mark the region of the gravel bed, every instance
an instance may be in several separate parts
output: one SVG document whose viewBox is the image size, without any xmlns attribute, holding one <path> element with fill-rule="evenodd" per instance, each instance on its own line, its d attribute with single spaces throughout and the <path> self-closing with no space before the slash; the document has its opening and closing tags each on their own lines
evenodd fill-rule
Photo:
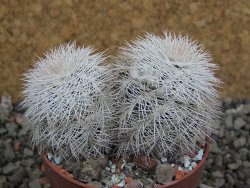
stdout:
<svg viewBox="0 0 250 188">
<path fill-rule="evenodd" d="M 229 187 L 244 188 L 250 187 L 250 104 L 250 100 L 235 100 L 227 99 L 223 101 L 223 116 L 219 132 L 211 146 L 211 151 L 207 160 L 203 173 L 201 188 L 217 187 L 221 187 L 225 188 Z M 21 110 L 17 108 L 17 105 L 12 105 L 9 97 L 2 97 L 0 105 L 0 188 L 12 188 L 16 187 L 21 188 L 49 188 L 50 186 L 46 178 L 45 178 L 41 159 L 37 152 L 38 151 L 32 151 L 32 149 L 27 142 L 27 138 L 24 134 L 23 128 L 21 124 Z"/>
</svg>

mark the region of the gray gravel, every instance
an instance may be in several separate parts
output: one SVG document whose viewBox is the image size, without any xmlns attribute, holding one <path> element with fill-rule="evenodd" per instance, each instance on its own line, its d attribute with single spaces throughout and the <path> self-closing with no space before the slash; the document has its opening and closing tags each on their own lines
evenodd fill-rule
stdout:
<svg viewBox="0 0 250 188">
<path fill-rule="evenodd" d="M 203 176 L 202 183 L 214 187 L 220 187 L 227 188 L 231 187 L 242 188 L 246 188 L 250 187 L 250 100 L 236 100 L 226 99 L 223 103 L 223 108 L 224 116 L 223 116 L 220 128 L 219 133 L 215 138 L 215 142 L 212 143 L 211 150 L 203 172 Z"/>
<path fill-rule="evenodd" d="M 203 176 L 200 188 L 220 187 L 225 188 L 233 187 L 240 188 L 246 188 L 250 187 L 250 115 L 250 100 L 236 100 L 226 99 L 223 103 L 223 108 L 224 116 L 223 116 L 219 132 L 211 146 L 211 151 L 208 158 L 203 172 Z M 49 184 L 44 184 L 44 174 L 41 170 L 42 161 L 36 151 L 33 152 L 27 141 L 27 137 L 23 134 L 24 130 L 20 124 L 20 113 L 23 113 L 16 106 L 12 106 L 9 97 L 2 97 L 2 100 L 0 104 L 0 188 L 12 188 L 16 187 L 21 188 L 49 188 Z M 21 146 L 18 148 L 18 142 Z"/>
</svg>

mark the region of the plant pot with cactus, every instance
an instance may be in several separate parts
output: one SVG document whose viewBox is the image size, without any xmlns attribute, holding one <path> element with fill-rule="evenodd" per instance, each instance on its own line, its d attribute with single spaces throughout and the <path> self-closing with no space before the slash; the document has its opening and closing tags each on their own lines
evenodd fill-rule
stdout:
<svg viewBox="0 0 250 188">
<path fill-rule="evenodd" d="M 25 82 L 23 106 L 27 109 L 24 115 L 25 124 L 33 145 L 37 147 L 43 156 L 46 173 L 53 187 L 128 187 L 196 187 L 200 180 L 202 167 L 208 154 L 210 137 L 216 130 L 220 113 L 220 104 L 216 88 L 221 82 L 213 75 L 217 65 L 210 62 L 211 58 L 201 47 L 186 37 L 173 35 L 166 33 L 162 37 L 147 33 L 144 38 L 139 38 L 135 41 L 122 47 L 116 57 L 106 59 L 103 53 L 94 54 L 91 48 L 77 47 L 74 43 L 61 46 L 46 54 L 45 58 L 39 60 L 31 70 L 25 74 Z M 114 63 L 104 63 L 110 60 Z"/>
</svg>

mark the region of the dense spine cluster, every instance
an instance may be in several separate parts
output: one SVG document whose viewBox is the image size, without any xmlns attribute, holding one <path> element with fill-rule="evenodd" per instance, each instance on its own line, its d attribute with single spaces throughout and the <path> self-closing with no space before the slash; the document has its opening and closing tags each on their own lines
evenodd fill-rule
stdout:
<svg viewBox="0 0 250 188">
<path fill-rule="evenodd" d="M 165 33 L 164 37 L 148 34 L 143 38 L 139 38 L 135 41 L 121 48 L 119 55 L 115 58 L 116 64 L 114 69 L 117 77 L 117 94 L 119 97 L 119 105 L 116 107 L 119 115 L 118 123 L 119 127 L 119 135 L 117 139 L 119 143 L 118 152 L 118 156 L 130 154 L 137 155 L 158 156 L 182 154 L 197 149 L 197 143 L 204 143 L 206 137 L 209 137 L 216 129 L 220 109 L 218 99 L 218 93 L 215 88 L 221 83 L 214 75 L 214 70 L 217 69 L 216 65 L 210 62 L 212 58 L 200 46 L 186 37 L 172 35 L 169 33 Z"/>
<path fill-rule="evenodd" d="M 65 45 L 61 45 L 60 47 L 53 49 L 42 58 L 37 61 L 34 67 L 25 74 L 24 100 L 23 105 L 27 110 L 24 115 L 26 128 L 30 133 L 33 145 L 38 147 L 43 150 L 52 150 L 65 157 L 69 156 L 91 158 L 104 154 L 109 148 L 111 138 L 110 133 L 110 121 L 112 117 L 109 101 L 111 97 L 108 85 L 111 76 L 107 65 L 104 65 L 105 58 L 102 53 L 98 53 L 94 54 L 92 48 L 77 47 L 75 43 Z"/>
</svg>

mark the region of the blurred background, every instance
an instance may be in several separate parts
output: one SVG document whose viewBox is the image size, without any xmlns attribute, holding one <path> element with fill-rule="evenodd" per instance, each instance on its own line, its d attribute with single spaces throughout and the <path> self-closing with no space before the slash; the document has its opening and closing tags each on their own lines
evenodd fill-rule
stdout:
<svg viewBox="0 0 250 188">
<path fill-rule="evenodd" d="M 78 45 L 93 45 L 100 51 L 108 49 L 108 53 L 112 54 L 126 41 L 132 40 L 146 32 L 151 32 L 159 34 L 166 30 L 187 35 L 203 44 L 212 55 L 215 62 L 220 65 L 220 69 L 217 74 L 223 80 L 222 97 L 243 98 L 248 98 L 250 95 L 250 51 L 249 47 L 250 41 L 250 0 L 212 0 L 208 1 L 182 0 L 103 0 L 96 1 L 92 0 L 5 0 L 1 0 L 0 13 L 0 94 L 11 95 L 15 101 L 21 99 L 20 94 L 22 86 L 22 74 L 48 49 L 59 44 L 71 41 L 76 41 Z"/>
</svg>

